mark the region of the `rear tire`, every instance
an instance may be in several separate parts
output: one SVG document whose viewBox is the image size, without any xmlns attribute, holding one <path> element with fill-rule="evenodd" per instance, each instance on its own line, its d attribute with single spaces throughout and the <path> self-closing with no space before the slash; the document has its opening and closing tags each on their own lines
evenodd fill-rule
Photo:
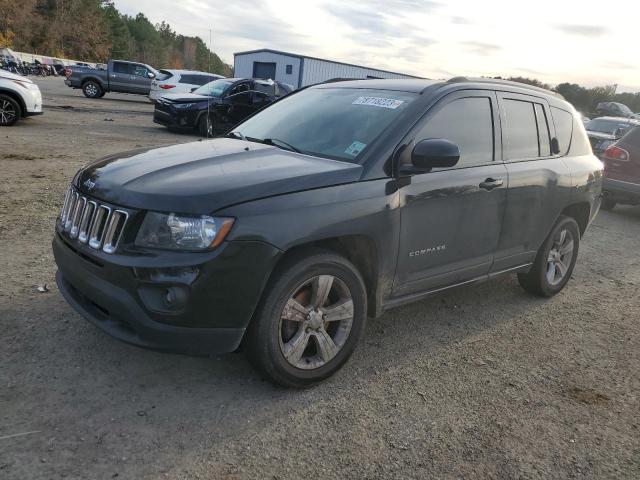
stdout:
<svg viewBox="0 0 640 480">
<path fill-rule="evenodd" d="M 83 94 L 88 98 L 100 98 L 104 96 L 104 92 L 100 85 L 93 81 L 87 81 L 82 85 Z"/>
<path fill-rule="evenodd" d="M 248 357 L 253 366 L 275 383 L 288 387 L 301 388 L 313 385 L 331 376 L 342 367 L 354 351 L 366 323 L 366 290 L 361 276 L 355 267 L 345 258 L 327 251 L 314 249 L 291 256 L 274 272 L 246 334 L 244 345 Z"/>
<path fill-rule="evenodd" d="M 610 197 L 606 196 L 605 196 L 602 201 L 601 208 L 604 210 L 608 211 L 612 211 L 618 203 Z"/>
<path fill-rule="evenodd" d="M 9 96 L 0 94 L 0 126 L 11 126 L 15 124 L 22 116 L 22 110 L 18 102 Z"/>
<path fill-rule="evenodd" d="M 529 273 L 518 273 L 518 279 L 521 286 L 528 292 L 538 296 L 550 297 L 560 292 L 568 282 L 572 274 L 578 254 L 580 239 L 580 233 L 578 225 L 572 217 L 561 216 L 553 228 L 538 252 L 534 263 Z"/>
<path fill-rule="evenodd" d="M 202 115 L 198 122 L 198 131 L 201 136 L 207 138 L 212 138 L 214 135 L 214 121 L 211 116 L 204 114 L 206 115 Z"/>
</svg>

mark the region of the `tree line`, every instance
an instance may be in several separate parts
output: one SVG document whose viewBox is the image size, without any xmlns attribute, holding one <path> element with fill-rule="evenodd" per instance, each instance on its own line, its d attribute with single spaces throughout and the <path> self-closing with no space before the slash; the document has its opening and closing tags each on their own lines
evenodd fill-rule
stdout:
<svg viewBox="0 0 640 480">
<path fill-rule="evenodd" d="M 167 23 L 153 24 L 142 12 L 133 17 L 120 13 L 115 7 L 112 0 L 0 0 L 0 46 L 41 55 L 102 63 L 111 58 L 143 62 L 158 68 L 194 69 L 229 76 L 232 72 L 231 67 L 223 62 L 199 37 L 179 35 Z"/>
<path fill-rule="evenodd" d="M 91 62 L 105 62 L 110 58 L 144 62 L 158 68 L 181 68 L 207 71 L 228 76 L 232 76 L 232 68 L 211 51 L 199 37 L 179 35 L 164 21 L 155 25 L 142 13 L 132 16 L 122 14 L 115 7 L 112 0 L 0 0 L 0 47 L 9 47 L 22 51 L 55 57 L 69 58 Z M 595 111 L 597 103 L 604 101 L 614 101 L 626 104 L 633 112 L 640 112 L 640 93 L 615 93 L 615 86 L 587 88 L 574 83 L 561 83 L 554 87 L 535 79 L 523 77 L 510 77 L 511 80 L 554 90 L 562 95 L 580 111 L 587 114 Z"/>
<path fill-rule="evenodd" d="M 640 92 L 632 93 L 628 92 L 620 93 L 616 93 L 616 85 L 612 85 L 587 88 L 574 83 L 561 83 L 553 87 L 536 79 L 524 77 L 509 77 L 505 79 L 539 87 L 554 91 L 560 94 L 579 111 L 587 115 L 595 111 L 598 103 L 603 102 L 617 102 L 625 104 L 634 112 L 640 112 Z M 503 77 L 493 77 L 500 79 Z"/>
</svg>

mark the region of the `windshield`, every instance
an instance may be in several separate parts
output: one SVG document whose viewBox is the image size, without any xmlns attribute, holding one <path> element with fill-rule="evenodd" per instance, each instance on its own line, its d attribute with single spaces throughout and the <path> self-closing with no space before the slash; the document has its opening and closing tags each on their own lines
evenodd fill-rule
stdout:
<svg viewBox="0 0 640 480">
<path fill-rule="evenodd" d="M 200 87 L 193 91 L 194 94 L 196 94 L 213 97 L 221 97 L 226 88 L 234 82 L 224 79 L 225 80 L 220 79 L 206 84 Z"/>
<path fill-rule="evenodd" d="M 603 133 L 613 135 L 617 129 L 621 128 L 626 130 L 632 126 L 628 123 L 614 120 L 594 119 L 587 123 L 585 127 L 588 131 Z"/>
<path fill-rule="evenodd" d="M 233 130 L 249 140 L 260 141 L 273 140 L 276 145 L 288 145 L 290 149 L 313 155 L 354 162 L 366 149 L 400 114 L 418 95 L 413 93 L 382 90 L 342 88 L 314 88 L 305 90 L 281 100 L 252 117 Z"/>
</svg>

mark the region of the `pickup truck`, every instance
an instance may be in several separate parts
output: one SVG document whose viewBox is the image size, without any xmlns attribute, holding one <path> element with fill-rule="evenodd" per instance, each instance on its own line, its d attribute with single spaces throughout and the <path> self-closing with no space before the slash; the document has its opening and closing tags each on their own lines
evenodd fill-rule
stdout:
<svg viewBox="0 0 640 480">
<path fill-rule="evenodd" d="M 116 92 L 133 94 L 148 95 L 150 90 L 152 80 L 157 76 L 158 72 L 152 67 L 146 64 L 116 60 L 109 60 L 106 70 L 77 66 L 69 67 L 65 84 L 70 87 L 76 89 L 80 88 L 87 98 L 101 98 L 108 92 Z"/>
</svg>

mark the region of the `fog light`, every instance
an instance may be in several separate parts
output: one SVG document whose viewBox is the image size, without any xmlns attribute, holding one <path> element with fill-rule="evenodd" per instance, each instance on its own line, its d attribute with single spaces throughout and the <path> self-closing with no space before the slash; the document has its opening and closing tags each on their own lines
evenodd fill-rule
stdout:
<svg viewBox="0 0 640 480">
<path fill-rule="evenodd" d="M 188 300 L 189 288 L 182 285 L 174 285 L 170 286 L 162 285 L 144 285 L 139 288 L 139 295 L 147 309 L 160 313 L 177 313 L 185 308 Z"/>
</svg>

